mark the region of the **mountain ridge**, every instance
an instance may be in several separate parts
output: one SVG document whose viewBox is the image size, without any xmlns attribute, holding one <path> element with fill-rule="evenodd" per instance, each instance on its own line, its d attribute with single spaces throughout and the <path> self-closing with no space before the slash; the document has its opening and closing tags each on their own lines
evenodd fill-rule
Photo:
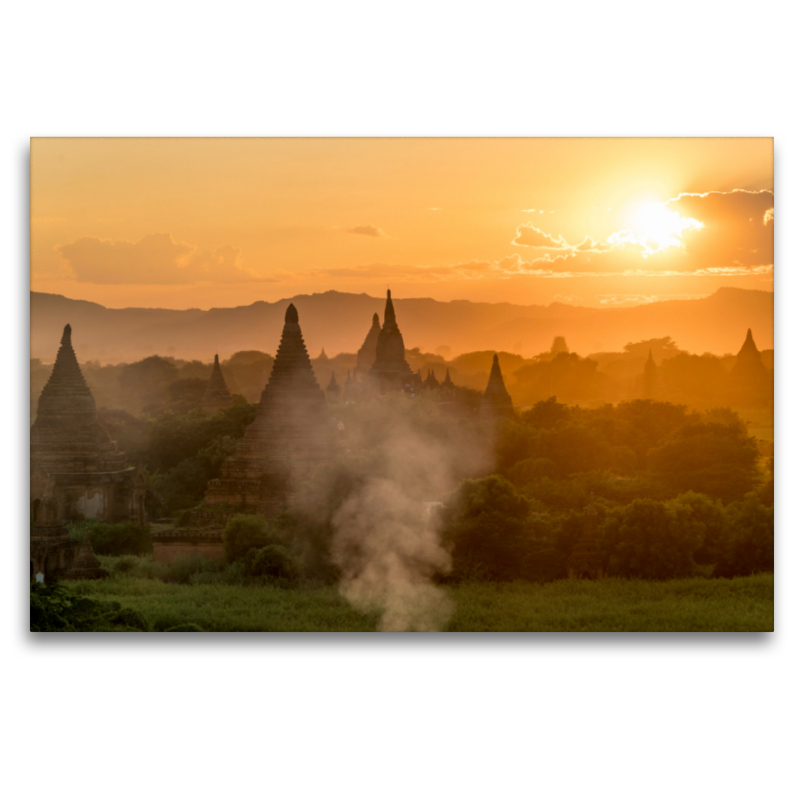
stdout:
<svg viewBox="0 0 800 800">
<path fill-rule="evenodd" d="M 431 352 L 445 344 L 453 355 L 478 350 L 503 350 L 529 356 L 548 350 L 555 335 L 564 335 L 571 350 L 580 353 L 619 350 L 629 342 L 671 335 L 681 348 L 694 352 L 732 353 L 737 351 L 750 327 L 760 350 L 773 348 L 774 294 L 766 291 L 722 287 L 707 297 L 691 300 L 674 299 L 621 308 L 594 308 L 554 302 L 548 305 L 520 305 L 509 303 L 478 303 L 466 300 L 438 301 L 428 298 L 393 298 L 406 345 Z M 303 294 L 271 302 L 259 300 L 249 305 L 207 309 L 109 308 L 95 302 L 31 291 L 31 356 L 47 362 L 54 358 L 64 325 L 70 322 L 79 359 L 114 363 L 139 360 L 153 354 L 208 361 L 218 352 L 223 359 L 239 349 L 275 352 L 286 308 L 291 302 L 297 307 L 308 350 L 313 356 L 324 346 L 330 356 L 338 352 L 356 352 L 363 342 L 375 311 L 382 317 L 385 298 L 330 290 L 321 293 Z"/>
</svg>

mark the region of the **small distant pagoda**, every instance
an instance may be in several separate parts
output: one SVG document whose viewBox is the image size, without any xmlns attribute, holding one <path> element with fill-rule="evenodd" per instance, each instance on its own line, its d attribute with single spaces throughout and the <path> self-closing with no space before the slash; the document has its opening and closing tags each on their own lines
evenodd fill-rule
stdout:
<svg viewBox="0 0 800 800">
<path fill-rule="evenodd" d="M 351 375 L 350 370 L 348 370 L 342 394 L 342 401 L 346 403 L 355 400 L 357 397 L 356 385 Z"/>
<path fill-rule="evenodd" d="M 436 389 L 440 388 L 440 383 L 436 377 L 433 369 L 429 369 L 425 384 L 428 389 Z"/>
<path fill-rule="evenodd" d="M 597 542 L 598 515 L 592 497 L 585 511 L 583 531 L 575 546 L 567 564 L 568 572 L 568 579 L 599 579 L 603 577 L 602 561 Z"/>
<path fill-rule="evenodd" d="M 445 378 L 441 385 L 442 392 L 445 397 L 451 399 L 455 396 L 455 385 L 452 380 L 449 373 L 449 368 L 447 368 Z"/>
<path fill-rule="evenodd" d="M 108 572 L 101 567 L 100 563 L 95 554 L 91 542 L 88 530 L 84 536 L 83 542 L 80 547 L 78 554 L 68 571 L 65 573 L 64 578 L 68 580 L 92 580 L 104 578 L 108 576 Z"/>
<path fill-rule="evenodd" d="M 255 419 L 246 429 L 243 439 L 238 443 L 236 456 L 224 462 L 220 478 L 210 481 L 206 490 L 205 507 L 211 507 L 227 504 L 247 513 L 261 512 L 270 517 L 278 512 L 291 495 L 292 487 L 298 479 L 309 476 L 314 469 L 334 455 L 336 446 L 335 433 L 329 415 L 325 394 L 318 384 L 303 339 L 296 308 L 291 303 L 286 312 L 283 333 L 268 382 L 262 394 Z"/>
<path fill-rule="evenodd" d="M 513 414 L 513 404 L 510 396 L 506 389 L 501 371 L 497 354 L 494 354 L 488 384 L 481 401 L 481 413 L 488 416 L 503 416 Z"/>
<path fill-rule="evenodd" d="M 47 486 L 57 506 L 59 519 L 94 518 L 105 521 L 134 519 L 144 523 L 145 480 L 142 471 L 126 465 L 126 458 L 99 423 L 94 398 L 81 372 L 71 341 L 71 326 L 66 324 L 52 373 L 39 398 L 36 419 L 30 429 L 30 494 L 32 518 L 36 518 L 36 505 L 42 497 Z"/>
<path fill-rule="evenodd" d="M 374 313 L 372 319 L 372 325 L 362 345 L 357 354 L 357 364 L 355 370 L 355 377 L 366 375 L 372 368 L 376 359 L 378 338 L 381 331 L 378 313 Z"/>
<path fill-rule="evenodd" d="M 219 362 L 218 355 L 215 354 L 213 367 L 211 376 L 202 401 L 202 409 L 207 412 L 213 413 L 232 406 L 233 400 L 224 378 Z"/>
<path fill-rule="evenodd" d="M 745 341 L 737 355 L 737 359 L 730 374 L 734 380 L 743 384 L 757 382 L 766 378 L 769 372 L 762 362 L 760 352 L 757 348 L 752 335 L 751 329 L 748 328 Z"/>
<path fill-rule="evenodd" d="M 411 385 L 413 378 L 413 374 L 405 358 L 405 349 L 402 335 L 397 324 L 396 318 L 391 296 L 391 291 L 387 289 L 387 298 L 383 325 L 377 339 L 376 352 L 376 358 L 369 374 L 377 386 L 378 390 L 381 394 L 394 390 L 401 391 L 405 389 L 406 384 Z"/>
<path fill-rule="evenodd" d="M 648 358 L 645 364 L 643 378 L 643 395 L 645 399 L 654 399 L 657 391 L 658 375 L 658 369 L 652 355 L 652 349 L 650 349 Z"/>
<path fill-rule="evenodd" d="M 335 372 L 332 372 L 330 381 L 326 390 L 327 399 L 329 404 L 334 403 L 338 403 L 341 399 L 342 392 L 341 388 L 336 380 Z M 348 376 L 349 378 L 349 371 Z"/>
</svg>

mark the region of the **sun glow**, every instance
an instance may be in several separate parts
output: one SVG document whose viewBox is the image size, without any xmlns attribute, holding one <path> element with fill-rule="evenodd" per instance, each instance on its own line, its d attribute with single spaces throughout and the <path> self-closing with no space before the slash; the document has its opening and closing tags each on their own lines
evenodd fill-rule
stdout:
<svg viewBox="0 0 800 800">
<path fill-rule="evenodd" d="M 626 232 L 626 242 L 639 244 L 643 249 L 642 255 L 645 257 L 650 254 L 672 247 L 679 247 L 683 245 L 682 238 L 683 232 L 687 230 L 696 230 L 704 227 L 702 222 L 688 217 L 681 217 L 679 213 L 667 209 L 662 203 L 654 202 L 639 203 L 635 208 L 631 216 L 631 230 Z"/>
</svg>

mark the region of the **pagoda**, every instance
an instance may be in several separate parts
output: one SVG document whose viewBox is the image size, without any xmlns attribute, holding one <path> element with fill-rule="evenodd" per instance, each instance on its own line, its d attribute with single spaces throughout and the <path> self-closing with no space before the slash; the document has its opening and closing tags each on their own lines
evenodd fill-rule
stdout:
<svg viewBox="0 0 800 800">
<path fill-rule="evenodd" d="M 100 563 L 95 554 L 91 542 L 89 532 L 85 531 L 84 538 L 77 555 L 68 571 L 65 573 L 64 578 L 68 580 L 91 580 L 103 578 L 108 576 L 108 572 L 101 567 Z"/>
<path fill-rule="evenodd" d="M 406 384 L 411 385 L 413 374 L 405 358 L 405 349 L 402 335 L 397 324 L 396 318 L 391 296 L 391 291 L 387 289 L 387 298 L 384 316 L 384 322 L 377 339 L 375 361 L 369 373 L 381 394 L 393 390 L 404 390 Z"/>
<path fill-rule="evenodd" d="M 332 372 L 330 381 L 326 390 L 326 394 L 328 403 L 336 403 L 340 401 L 342 393 L 341 388 L 336 380 L 335 372 Z M 349 378 L 349 371 L 348 376 Z"/>
<path fill-rule="evenodd" d="M 652 355 L 652 349 L 650 349 L 648 358 L 644 366 L 643 385 L 643 394 L 645 399 L 654 399 L 656 393 L 658 377 L 658 369 Z"/>
<path fill-rule="evenodd" d="M 762 362 L 760 353 L 755 344 L 752 334 L 751 329 L 748 328 L 745 341 L 737 355 L 737 359 L 731 371 L 731 376 L 736 380 L 743 383 L 747 383 L 762 380 L 767 377 L 768 371 Z"/>
<path fill-rule="evenodd" d="M 127 467 L 125 455 L 99 423 L 94 399 L 81 372 L 71 341 L 71 326 L 66 324 L 52 373 L 39 398 L 36 419 L 30 430 L 30 498 L 35 519 L 35 505 L 42 497 L 46 486 L 57 506 L 59 519 L 96 518 L 105 521 L 132 519 L 144 522 L 144 505 L 145 485 L 143 473 L 133 467 Z"/>
<path fill-rule="evenodd" d="M 425 383 L 428 389 L 436 389 L 440 388 L 440 383 L 436 377 L 433 369 L 430 369 Z"/>
<path fill-rule="evenodd" d="M 481 413 L 491 416 L 509 415 L 513 413 L 513 404 L 510 396 L 506 389 L 501 371 L 497 354 L 494 354 L 488 384 L 481 401 Z"/>
<path fill-rule="evenodd" d="M 278 513 L 289 498 L 297 480 L 310 475 L 316 467 L 333 457 L 336 445 L 335 434 L 329 415 L 325 394 L 317 382 L 303 338 L 295 306 L 291 303 L 286 310 L 283 333 L 268 382 L 262 393 L 255 419 L 246 429 L 243 439 L 238 443 L 236 455 L 223 463 L 220 478 L 211 480 L 206 489 L 204 508 L 211 509 L 226 504 L 246 513 L 262 513 L 268 516 Z"/>
<path fill-rule="evenodd" d="M 381 330 L 378 313 L 374 313 L 372 320 L 372 325 L 362 345 L 357 354 L 357 363 L 355 371 L 355 377 L 367 374 L 371 369 L 376 359 L 377 347 L 377 343 Z"/>
<path fill-rule="evenodd" d="M 232 397 L 225 381 L 219 362 L 218 355 L 215 355 L 214 363 L 211 376 L 202 401 L 202 409 L 207 412 L 216 412 L 222 410 L 231 406 L 233 402 Z"/>
</svg>

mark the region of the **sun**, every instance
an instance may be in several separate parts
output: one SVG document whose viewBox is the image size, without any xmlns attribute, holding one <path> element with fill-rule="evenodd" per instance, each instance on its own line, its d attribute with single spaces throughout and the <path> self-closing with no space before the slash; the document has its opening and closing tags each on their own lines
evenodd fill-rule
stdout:
<svg viewBox="0 0 800 800">
<path fill-rule="evenodd" d="M 636 240 L 649 254 L 672 247 L 680 247 L 682 243 L 682 235 L 684 231 L 691 229 L 698 229 L 703 227 L 703 223 L 692 218 L 682 217 L 678 212 L 667 209 L 663 203 L 647 201 L 636 205 L 633 211 L 631 225 Z"/>
</svg>

